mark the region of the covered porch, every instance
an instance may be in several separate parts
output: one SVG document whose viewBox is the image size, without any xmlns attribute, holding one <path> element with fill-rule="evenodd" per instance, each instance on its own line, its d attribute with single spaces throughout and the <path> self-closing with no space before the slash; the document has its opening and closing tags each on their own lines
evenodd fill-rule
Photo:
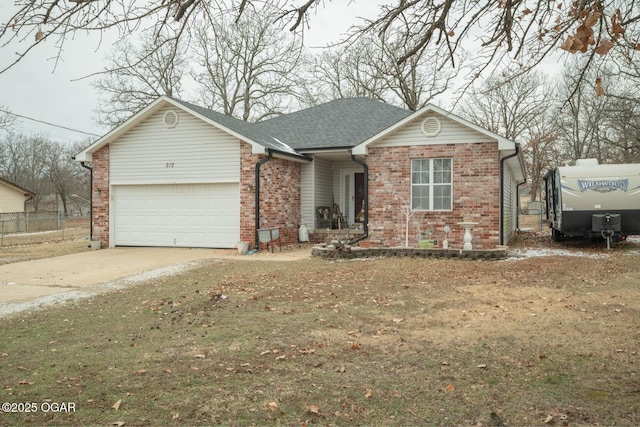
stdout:
<svg viewBox="0 0 640 427">
<path fill-rule="evenodd" d="M 354 161 L 348 149 L 347 150 L 325 151 L 307 154 L 314 160 L 302 166 L 301 207 L 302 224 L 306 225 L 309 230 L 313 242 L 321 243 L 336 239 L 345 240 L 354 240 L 362 237 L 366 231 L 365 220 L 366 216 L 365 212 L 367 196 L 366 174 L 362 159 Z"/>
</svg>

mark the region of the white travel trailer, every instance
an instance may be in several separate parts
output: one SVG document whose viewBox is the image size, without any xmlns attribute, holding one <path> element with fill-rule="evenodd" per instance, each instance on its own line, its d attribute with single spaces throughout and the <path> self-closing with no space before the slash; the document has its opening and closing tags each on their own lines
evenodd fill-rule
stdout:
<svg viewBox="0 0 640 427">
<path fill-rule="evenodd" d="M 552 230 L 552 236 L 555 241 L 559 241 L 566 237 L 602 237 L 617 243 L 628 236 L 640 234 L 640 164 L 623 164 L 601 165 L 594 159 L 581 159 L 576 162 L 576 166 L 559 167 L 551 170 L 545 175 L 546 207 L 546 217 Z"/>
</svg>

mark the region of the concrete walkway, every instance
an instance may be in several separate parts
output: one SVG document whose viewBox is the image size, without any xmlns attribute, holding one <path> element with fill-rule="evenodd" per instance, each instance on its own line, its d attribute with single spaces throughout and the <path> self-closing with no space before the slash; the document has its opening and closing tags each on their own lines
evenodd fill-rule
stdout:
<svg viewBox="0 0 640 427">
<path fill-rule="evenodd" d="M 45 297 L 65 293 L 85 293 L 99 285 L 130 279 L 129 281 L 144 280 L 148 277 L 156 277 L 174 273 L 195 265 L 200 261 L 210 259 L 229 259 L 247 261 L 293 261 L 310 257 L 311 248 L 290 252 L 262 252 L 251 255 L 240 255 L 234 250 L 191 249 L 183 248 L 112 248 L 62 256 L 0 265 L 0 306 L 28 301 L 37 302 Z"/>
</svg>

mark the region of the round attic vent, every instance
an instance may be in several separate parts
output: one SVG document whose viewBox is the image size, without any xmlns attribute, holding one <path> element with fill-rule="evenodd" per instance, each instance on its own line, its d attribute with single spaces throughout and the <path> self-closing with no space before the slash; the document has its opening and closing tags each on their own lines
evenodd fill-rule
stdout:
<svg viewBox="0 0 640 427">
<path fill-rule="evenodd" d="M 179 117 L 177 112 L 173 110 L 169 110 L 164 113 L 163 120 L 165 126 L 170 129 L 176 127 L 179 121 Z"/>
<path fill-rule="evenodd" d="M 427 117 L 422 123 L 422 131 L 426 136 L 431 137 L 435 137 L 440 133 L 441 129 L 441 123 L 439 119 L 435 117 Z"/>
</svg>

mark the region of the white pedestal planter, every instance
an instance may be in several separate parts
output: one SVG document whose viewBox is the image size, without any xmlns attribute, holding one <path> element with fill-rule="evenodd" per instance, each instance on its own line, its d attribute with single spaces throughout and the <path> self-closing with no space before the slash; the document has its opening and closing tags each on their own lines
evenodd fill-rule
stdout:
<svg viewBox="0 0 640 427">
<path fill-rule="evenodd" d="M 463 250 L 471 250 L 473 249 L 472 244 L 472 237 L 471 230 L 472 230 L 474 226 L 478 225 L 478 223 L 476 222 L 472 222 L 464 221 L 466 222 L 461 222 L 457 224 L 461 226 L 464 228 L 463 246 Z"/>
</svg>

